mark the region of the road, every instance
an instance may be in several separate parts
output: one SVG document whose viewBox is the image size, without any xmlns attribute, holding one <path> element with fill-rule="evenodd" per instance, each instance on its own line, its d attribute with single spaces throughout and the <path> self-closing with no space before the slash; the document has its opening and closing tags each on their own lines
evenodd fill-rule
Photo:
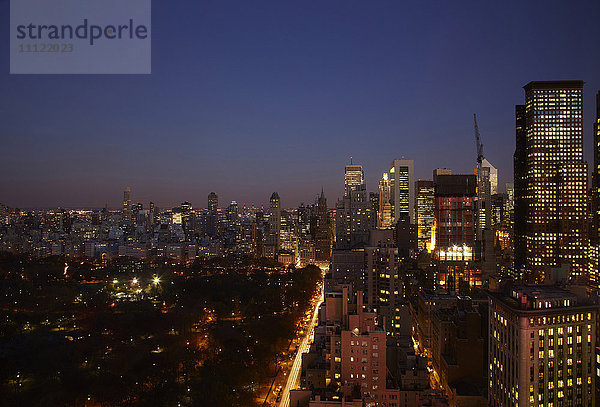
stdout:
<svg viewBox="0 0 600 407">
<path fill-rule="evenodd" d="M 289 374 L 288 379 L 283 391 L 279 407 L 289 407 L 290 399 L 290 391 L 295 388 L 298 381 L 301 369 L 302 353 L 308 352 L 313 339 L 314 329 L 318 322 L 318 312 L 320 304 L 323 302 L 324 298 L 323 292 L 321 292 L 321 296 L 314 307 L 312 320 L 306 329 L 306 334 L 301 343 L 294 359 L 293 365 Z"/>
</svg>

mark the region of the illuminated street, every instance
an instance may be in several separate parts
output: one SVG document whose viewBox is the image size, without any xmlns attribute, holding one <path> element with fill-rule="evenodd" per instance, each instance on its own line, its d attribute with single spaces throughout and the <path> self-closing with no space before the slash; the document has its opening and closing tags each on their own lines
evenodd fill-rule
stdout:
<svg viewBox="0 0 600 407">
<path fill-rule="evenodd" d="M 283 391 L 279 405 L 281 407 L 288 407 L 290 399 L 289 397 L 290 391 L 295 388 L 299 378 L 302 363 L 302 353 L 308 352 L 311 343 L 313 338 L 314 328 L 317 324 L 318 320 L 318 311 L 320 306 L 324 299 L 324 295 L 322 291 L 319 299 L 315 304 L 312 319 L 306 330 L 306 334 L 301 343 L 295 356 L 292 368 L 289 374 L 288 379 Z"/>
</svg>

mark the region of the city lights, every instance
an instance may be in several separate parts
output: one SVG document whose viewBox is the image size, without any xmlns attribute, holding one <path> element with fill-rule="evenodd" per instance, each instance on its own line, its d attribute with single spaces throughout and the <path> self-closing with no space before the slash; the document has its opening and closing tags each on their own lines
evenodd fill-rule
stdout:
<svg viewBox="0 0 600 407">
<path fill-rule="evenodd" d="M 343 2 L 219 2 L 134 0 L 109 8 L 104 0 L 53 0 L 50 14 L 45 0 L 0 1 L 7 39 L 0 76 L 0 395 L 2 406 L 34 406 L 463 407 L 600 407 L 600 52 L 600 2 Z M 62 43 L 47 23 L 83 21 L 77 38 L 113 21 L 145 21 L 145 41 L 111 41 L 92 32 L 94 59 L 76 44 Z M 148 63 L 142 72 L 126 66 L 126 57 Z M 25 35 L 28 25 L 40 30 L 37 36 Z M 26 42 L 43 36 L 47 43 Z"/>
</svg>

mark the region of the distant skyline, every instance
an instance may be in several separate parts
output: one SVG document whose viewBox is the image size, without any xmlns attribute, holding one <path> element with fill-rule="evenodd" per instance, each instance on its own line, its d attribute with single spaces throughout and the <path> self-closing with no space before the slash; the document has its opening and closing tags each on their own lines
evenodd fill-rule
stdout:
<svg viewBox="0 0 600 407">
<path fill-rule="evenodd" d="M 241 204 L 267 205 L 272 192 L 277 191 L 285 208 L 313 202 L 323 187 L 330 207 L 343 195 L 343 169 L 353 155 L 354 163 L 363 165 L 368 190 L 375 192 L 382 173 L 388 171 L 392 160 L 404 157 L 415 161 L 415 179 L 431 179 L 433 168 L 446 167 L 458 173 L 472 173 L 476 157 L 472 117 L 477 113 L 486 158 L 499 169 L 499 186 L 512 181 L 515 138 L 513 109 L 525 99 L 522 86 L 534 80 L 584 79 L 584 149 L 589 168 L 592 164 L 592 125 L 595 115 L 595 96 L 600 88 L 600 53 L 596 52 L 600 35 L 600 2 L 431 2 L 368 2 L 332 0 L 328 2 L 272 1 L 205 1 L 153 2 L 152 75 L 9 75 L 9 43 L 7 27 L 0 42 L 0 203 L 13 207 L 120 207 L 125 186 L 132 188 L 132 201 L 169 208 L 187 200 L 195 207 L 206 207 L 209 191 L 217 192 L 221 208 L 234 199 Z M 9 0 L 0 0 L 0 26 L 9 27 Z"/>
</svg>

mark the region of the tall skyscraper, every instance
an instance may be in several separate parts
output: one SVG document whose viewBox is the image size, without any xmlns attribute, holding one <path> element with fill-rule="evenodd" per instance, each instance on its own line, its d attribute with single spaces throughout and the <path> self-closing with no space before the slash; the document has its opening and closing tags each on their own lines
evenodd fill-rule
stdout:
<svg viewBox="0 0 600 407">
<path fill-rule="evenodd" d="M 486 167 L 490 169 L 489 170 L 490 176 L 489 175 L 490 183 L 490 187 L 491 195 L 497 194 L 498 192 L 498 169 L 493 166 L 485 157 L 482 161 L 482 167 Z"/>
<path fill-rule="evenodd" d="M 216 237 L 219 233 L 218 228 L 219 223 L 218 220 L 218 197 L 215 192 L 211 192 L 208 196 L 208 212 L 205 217 L 205 232 L 208 236 L 212 237 Z"/>
<path fill-rule="evenodd" d="M 430 248 L 432 237 L 432 232 L 435 220 L 434 212 L 435 206 L 435 189 L 433 181 L 423 180 L 418 180 L 416 183 L 416 197 L 417 231 L 418 247 L 419 251 L 423 250 L 427 250 Z"/>
<path fill-rule="evenodd" d="M 516 105 L 515 112 L 516 147 L 514 155 L 514 215 L 513 224 L 514 264 L 512 275 L 513 279 L 522 279 L 524 276 L 527 253 L 526 233 L 527 213 L 529 202 L 527 187 L 527 152 L 526 148 L 527 142 L 525 118 L 526 114 L 525 105 Z"/>
<path fill-rule="evenodd" d="M 123 216 L 124 220 L 129 221 L 133 220 L 132 219 L 132 211 L 131 192 L 130 187 L 126 187 L 124 191 L 123 206 Z"/>
<path fill-rule="evenodd" d="M 215 215 L 217 214 L 218 206 L 218 196 L 215 192 L 211 192 L 208 196 L 208 210 L 210 214 L 214 214 Z"/>
<path fill-rule="evenodd" d="M 349 196 L 351 191 L 358 190 L 364 183 L 364 175 L 363 170 L 361 165 L 350 164 L 345 166 L 345 196 Z"/>
<path fill-rule="evenodd" d="M 594 167 L 592 173 L 591 207 L 592 211 L 592 223 L 590 241 L 589 260 L 590 262 L 588 266 L 589 274 L 589 286 L 596 290 L 600 289 L 600 273 L 599 269 L 600 263 L 600 176 L 600 90 L 596 96 L 596 105 L 597 111 L 594 123 Z"/>
<path fill-rule="evenodd" d="M 490 228 L 492 223 L 491 218 L 492 215 L 491 210 L 492 184 L 491 181 L 491 167 L 484 164 L 488 160 L 483 160 L 482 164 L 475 169 L 475 174 L 477 177 L 477 189 L 476 212 L 476 236 L 479 241 L 483 241 L 483 231 Z"/>
<path fill-rule="evenodd" d="M 315 229 L 314 233 L 315 249 L 315 262 L 329 263 L 331 256 L 331 240 L 329 212 L 328 210 L 327 203 L 323 190 L 317 201 L 315 217 Z"/>
<path fill-rule="evenodd" d="M 364 176 L 361 165 L 352 165 L 346 166 L 345 173 L 345 194 L 343 199 L 339 200 L 336 206 L 336 219 L 335 224 L 336 244 L 336 248 L 341 249 L 347 249 L 367 244 L 369 240 L 369 231 L 375 227 L 376 223 L 376 214 L 372 209 L 372 203 L 366 190 L 366 186 L 364 182 Z M 361 184 L 357 184 L 360 180 Z"/>
<path fill-rule="evenodd" d="M 379 184 L 379 195 L 377 223 L 377 227 L 381 229 L 387 229 L 392 227 L 392 215 L 391 194 L 391 189 L 388 174 L 384 173 L 381 180 Z"/>
<path fill-rule="evenodd" d="M 505 206 L 503 212 L 504 216 L 502 222 L 506 224 L 512 230 L 514 215 L 514 198 L 515 194 L 514 187 L 514 183 L 505 183 L 505 195 L 506 193 Z"/>
<path fill-rule="evenodd" d="M 525 86 L 525 105 L 516 107 L 515 195 L 515 268 L 530 273 L 532 278 L 541 276 L 552 267 L 568 266 L 572 275 L 582 274 L 585 270 L 588 251 L 587 209 L 588 205 L 587 182 L 587 165 L 583 156 L 583 81 L 553 81 L 549 82 L 531 82 Z"/>
<path fill-rule="evenodd" d="M 594 388 L 596 336 L 596 319 L 599 307 L 561 288 L 543 285 L 513 287 L 509 292 L 489 292 L 489 338 L 488 357 L 489 407 L 517 406 L 585 406 L 590 407 L 598 405 Z"/>
<path fill-rule="evenodd" d="M 600 243 L 600 90 L 596 96 L 596 105 L 597 111 L 594 123 L 594 166 L 592 174 L 593 188 L 593 213 L 594 235 L 590 237 L 593 243 Z"/>
<path fill-rule="evenodd" d="M 313 232 L 312 229 L 314 205 L 306 205 L 301 202 L 297 210 L 297 215 L 298 233 L 300 237 L 310 236 Z"/>
<path fill-rule="evenodd" d="M 496 179 L 496 190 L 497 188 L 497 171 L 487 160 L 483 159 L 477 166 L 474 171 L 477 178 L 477 189 L 475 205 L 475 240 L 474 257 L 485 274 L 489 275 L 495 272 L 497 264 L 495 257 L 494 244 L 495 246 L 495 235 L 492 229 L 492 184 L 491 180 L 492 176 L 492 170 L 496 171 L 495 175 Z"/>
<path fill-rule="evenodd" d="M 279 246 L 279 251 L 285 252 L 286 254 L 290 254 L 296 257 L 298 250 L 298 238 L 297 225 L 294 217 L 292 213 L 283 209 L 280 213 Z"/>
<path fill-rule="evenodd" d="M 391 194 L 392 214 L 394 225 L 403 214 L 408 215 L 410 219 L 410 223 L 415 224 L 414 215 L 415 194 L 414 173 L 414 160 L 394 160 L 390 165 L 390 180 Z"/>
<path fill-rule="evenodd" d="M 475 230 L 474 225 L 474 203 L 476 195 L 476 175 L 435 175 L 435 221 L 436 225 L 435 248 L 435 257 L 438 263 L 438 283 L 448 289 L 457 290 L 462 286 L 466 287 L 481 285 L 481 278 L 480 271 L 474 267 Z"/>
<path fill-rule="evenodd" d="M 280 248 L 280 239 L 281 217 L 281 213 L 280 198 L 277 192 L 274 191 L 270 199 L 270 204 L 268 218 L 268 236 L 267 243 L 265 246 L 265 252 L 268 252 L 269 257 L 275 257 Z"/>
</svg>

